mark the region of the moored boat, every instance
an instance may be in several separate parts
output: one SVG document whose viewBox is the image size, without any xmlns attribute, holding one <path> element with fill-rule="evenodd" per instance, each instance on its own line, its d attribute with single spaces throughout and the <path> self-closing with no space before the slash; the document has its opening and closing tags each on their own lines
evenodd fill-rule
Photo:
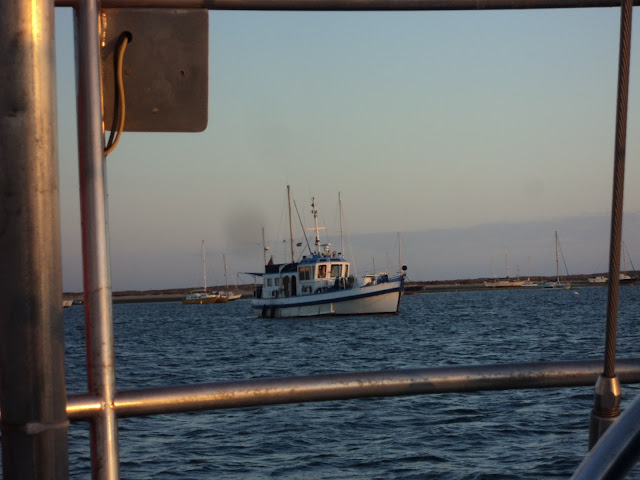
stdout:
<svg viewBox="0 0 640 480">
<path fill-rule="evenodd" d="M 223 262 L 224 266 L 225 280 L 226 290 L 214 292 L 219 295 L 221 303 L 225 303 L 229 301 L 240 299 L 242 296 L 241 294 L 234 292 L 229 289 L 228 277 L 227 272 L 226 257 L 223 253 Z"/>
<path fill-rule="evenodd" d="M 638 280 L 638 276 L 631 276 L 626 273 L 626 260 L 628 252 L 624 241 L 622 241 L 622 249 L 621 247 L 623 260 L 622 270 L 619 274 L 619 285 L 634 285 Z M 629 259 L 633 268 L 633 264 L 629 256 Z"/>
<path fill-rule="evenodd" d="M 202 252 L 203 274 L 203 289 L 200 291 L 193 291 L 184 298 L 182 300 L 182 304 L 205 304 L 222 303 L 227 300 L 222 300 L 220 295 L 216 292 L 207 293 L 206 268 L 206 262 L 205 243 L 203 239 L 202 244 Z"/>
<path fill-rule="evenodd" d="M 556 280 L 554 281 L 546 282 L 539 286 L 542 288 L 549 289 L 570 289 L 571 287 L 570 282 L 561 282 L 559 275 L 559 264 L 560 254 L 558 236 L 557 231 L 555 231 L 555 240 L 556 262 Z M 563 261 L 564 263 L 564 256 Z M 566 263 L 565 268 L 566 270 Z"/>
<path fill-rule="evenodd" d="M 525 285 L 525 280 L 512 280 L 508 279 L 502 280 L 495 280 L 491 282 L 484 281 L 485 287 L 494 288 L 502 288 L 517 287 Z"/>
<path fill-rule="evenodd" d="M 619 276 L 619 284 L 622 285 L 633 285 L 638 281 L 638 277 L 632 277 L 625 273 L 620 273 Z"/>
<path fill-rule="evenodd" d="M 215 292 L 209 293 L 205 291 L 200 292 L 194 291 L 187 295 L 186 297 L 182 299 L 182 304 L 202 304 L 223 303 L 220 296 Z"/>
<path fill-rule="evenodd" d="M 329 244 L 321 252 L 315 198 L 312 204 L 315 224 L 316 240 L 316 251 L 309 256 L 304 256 L 299 262 L 276 264 L 271 261 L 267 263 L 263 274 L 254 274 L 262 277 L 264 283 L 256 286 L 251 304 L 252 308 L 257 315 L 263 317 L 284 317 L 363 314 L 398 313 L 404 285 L 406 265 L 402 267 L 403 272 L 393 277 L 386 273 L 370 274 L 357 278 L 352 274 L 350 263 L 339 253 L 330 251 Z"/>
<path fill-rule="evenodd" d="M 607 283 L 607 278 L 601 275 L 598 276 L 590 278 L 588 278 L 588 282 L 591 284 L 603 284 Z"/>
<path fill-rule="evenodd" d="M 489 282 L 487 281 L 484 282 L 485 287 L 492 288 L 504 288 L 517 287 L 521 286 L 526 282 L 523 280 L 514 280 L 510 279 L 509 274 L 508 251 L 507 246 L 504 249 L 505 256 L 506 278 L 502 279 L 495 278 L 494 281 Z"/>
</svg>

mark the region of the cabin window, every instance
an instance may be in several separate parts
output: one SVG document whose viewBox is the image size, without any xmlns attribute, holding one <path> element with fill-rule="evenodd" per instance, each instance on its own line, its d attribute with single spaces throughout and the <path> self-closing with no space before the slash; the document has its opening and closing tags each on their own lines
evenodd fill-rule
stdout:
<svg viewBox="0 0 640 480">
<path fill-rule="evenodd" d="M 274 279 L 275 281 L 275 286 L 279 286 L 280 284 L 280 278 L 276 278 Z"/>
<path fill-rule="evenodd" d="M 298 274 L 300 280 L 311 280 L 312 278 L 312 267 L 310 266 L 305 266 L 303 267 L 299 267 Z"/>
<path fill-rule="evenodd" d="M 343 275 L 344 277 L 348 277 L 349 275 L 349 265 L 345 264 L 344 267 L 344 271 Z"/>
<path fill-rule="evenodd" d="M 272 286 L 272 280 L 273 279 L 269 278 L 267 280 L 267 286 Z"/>
<path fill-rule="evenodd" d="M 342 265 L 340 264 L 332 264 L 331 267 L 331 277 L 338 277 L 342 276 L 341 273 L 342 269 Z"/>
<path fill-rule="evenodd" d="M 327 268 L 327 266 L 325 265 L 319 265 L 318 268 L 318 278 L 326 278 Z"/>
</svg>

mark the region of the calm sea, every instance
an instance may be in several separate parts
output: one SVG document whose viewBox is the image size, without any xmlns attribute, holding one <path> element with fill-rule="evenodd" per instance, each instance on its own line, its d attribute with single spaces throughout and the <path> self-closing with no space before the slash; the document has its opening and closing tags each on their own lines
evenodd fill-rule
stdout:
<svg viewBox="0 0 640 480">
<path fill-rule="evenodd" d="M 121 472 L 122 479 L 250 479 L 254 478 L 311 479 L 531 479 L 570 477 L 587 451 L 589 413 L 593 403 L 593 387 L 580 388 L 448 394 L 317 403 L 121 419 L 119 423 Z M 114 304 L 117 382 L 119 389 L 198 383 L 226 380 L 363 370 L 398 369 L 453 365 L 562 360 L 597 359 L 603 356 L 607 288 L 598 287 L 565 291 L 545 290 L 512 290 L 423 294 L 404 296 L 400 315 L 288 319 L 255 319 L 246 300 L 217 305 L 183 305 L 179 303 Z M 85 347 L 82 306 L 65 309 L 68 393 L 86 391 Z M 617 358 L 638 357 L 640 342 L 640 287 L 621 287 Z M 87 424 L 70 425 L 70 478 L 90 478 L 90 455 Z M 623 408 L 640 390 L 637 386 L 623 386 Z M 640 468 L 635 468 L 630 478 L 640 478 Z"/>
</svg>

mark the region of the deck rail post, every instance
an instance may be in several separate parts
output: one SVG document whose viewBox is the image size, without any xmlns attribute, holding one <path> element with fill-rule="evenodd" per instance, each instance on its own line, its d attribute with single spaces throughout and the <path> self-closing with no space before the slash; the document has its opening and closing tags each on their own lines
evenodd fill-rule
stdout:
<svg viewBox="0 0 640 480">
<path fill-rule="evenodd" d="M 102 400 L 102 409 L 91 419 L 91 442 L 93 478 L 103 480 L 118 480 L 119 471 L 117 416 L 114 409 L 115 381 L 112 300 L 107 208 L 106 167 L 104 152 L 104 138 L 101 94 L 99 23 L 100 8 L 97 0 L 84 0 L 78 4 L 74 12 L 76 35 L 76 58 L 78 126 L 79 170 L 82 233 L 85 310 L 87 347 L 88 391 Z"/>
<path fill-rule="evenodd" d="M 0 86 L 0 226 L 0 395 L 2 450 L 2 478 L 9 480 L 62 479 L 68 477 L 68 452 L 64 350 L 64 328 L 62 308 L 62 284 L 58 170 L 54 19 L 54 2 L 42 0 L 28 2 L 14 1 L 0 2 Z"/>
</svg>

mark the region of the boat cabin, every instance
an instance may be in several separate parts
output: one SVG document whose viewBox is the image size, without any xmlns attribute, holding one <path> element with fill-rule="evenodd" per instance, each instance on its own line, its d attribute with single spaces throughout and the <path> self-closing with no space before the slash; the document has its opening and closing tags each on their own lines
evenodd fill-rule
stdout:
<svg viewBox="0 0 640 480">
<path fill-rule="evenodd" d="M 266 264 L 262 288 L 257 288 L 255 294 L 256 298 L 271 298 L 307 295 L 326 291 L 332 289 L 343 289 L 353 287 L 354 279 L 350 274 L 350 263 L 334 252 L 330 255 L 313 255 L 309 257 L 303 257 L 301 261 L 296 263 L 276 264 Z"/>
</svg>

